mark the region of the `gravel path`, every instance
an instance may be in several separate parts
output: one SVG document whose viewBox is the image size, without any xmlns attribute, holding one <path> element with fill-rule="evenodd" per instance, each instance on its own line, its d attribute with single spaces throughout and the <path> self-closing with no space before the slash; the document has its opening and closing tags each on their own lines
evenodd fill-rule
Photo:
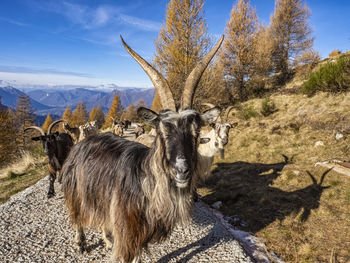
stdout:
<svg viewBox="0 0 350 263">
<path fill-rule="evenodd" d="M 76 252 L 73 240 L 74 232 L 70 224 L 59 184 L 54 185 L 58 195 L 47 201 L 46 194 L 48 183 L 48 176 L 33 186 L 14 196 L 6 203 L 0 206 L 0 262 L 100 262 L 109 262 L 110 251 L 105 248 L 101 238 L 101 233 L 93 229 L 86 231 L 87 242 L 89 252 L 82 254 Z M 177 227 L 168 240 L 164 243 L 151 245 L 148 253 L 143 253 L 142 262 L 232 262 L 254 262 L 244 251 L 241 246 L 210 211 L 206 207 L 203 203 L 195 203 L 193 221 L 188 227 Z"/>
</svg>

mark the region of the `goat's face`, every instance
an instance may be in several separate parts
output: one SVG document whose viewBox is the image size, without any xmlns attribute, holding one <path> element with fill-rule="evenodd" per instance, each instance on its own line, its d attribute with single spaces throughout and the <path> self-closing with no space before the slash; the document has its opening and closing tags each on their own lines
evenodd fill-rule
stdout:
<svg viewBox="0 0 350 263">
<path fill-rule="evenodd" d="M 238 124 L 236 123 L 233 124 L 229 123 L 221 123 L 217 122 L 212 124 L 215 134 L 215 147 L 219 150 L 221 158 L 223 159 L 224 157 L 224 149 L 228 142 L 229 134 L 230 129 L 236 126 Z"/>
<path fill-rule="evenodd" d="M 164 151 L 165 164 L 168 168 L 170 174 L 171 180 L 173 180 L 178 188 L 184 188 L 188 186 L 197 162 L 197 149 L 200 141 L 199 134 L 203 121 L 211 120 L 216 117 L 221 112 L 217 107 L 201 114 L 194 110 L 185 110 L 177 112 L 169 110 L 161 111 L 159 115 L 152 111 L 145 108 L 140 108 L 137 113 L 147 122 L 155 126 L 157 131 L 157 135 L 162 145 L 161 149 Z"/>
<path fill-rule="evenodd" d="M 32 140 L 36 141 L 40 140 L 42 143 L 44 150 L 45 154 L 49 156 L 49 157 L 54 155 L 57 151 L 57 137 L 59 133 L 58 132 L 54 132 L 56 133 L 41 136 L 35 137 L 32 138 Z"/>
</svg>

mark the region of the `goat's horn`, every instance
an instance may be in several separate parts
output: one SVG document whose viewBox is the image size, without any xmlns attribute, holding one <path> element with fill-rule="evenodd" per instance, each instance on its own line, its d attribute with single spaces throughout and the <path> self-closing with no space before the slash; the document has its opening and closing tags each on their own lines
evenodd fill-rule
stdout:
<svg viewBox="0 0 350 263">
<path fill-rule="evenodd" d="M 123 36 L 120 36 L 123 45 L 128 52 L 139 64 L 140 65 L 151 80 L 156 90 L 159 95 L 162 105 L 164 109 L 170 109 L 176 111 L 175 101 L 174 100 L 173 95 L 167 82 L 165 78 L 145 60 L 130 48 L 124 41 L 122 37 Z"/>
<path fill-rule="evenodd" d="M 313 175 L 308 171 L 306 171 L 307 173 L 310 177 L 314 185 L 317 185 L 317 181 Z"/>
<path fill-rule="evenodd" d="M 42 130 L 43 129 L 37 126 L 29 126 L 31 127 L 26 127 L 28 128 L 24 129 L 24 133 L 25 132 L 30 129 L 34 129 L 39 131 L 43 137 L 44 135 L 45 137 L 45 132 Z"/>
<path fill-rule="evenodd" d="M 229 114 L 232 110 L 234 107 L 235 106 L 230 106 L 226 109 L 225 114 L 225 119 L 226 123 L 228 120 Z"/>
<path fill-rule="evenodd" d="M 197 65 L 192 71 L 188 77 L 185 83 L 182 97 L 181 106 L 182 109 L 191 108 L 195 91 L 202 75 L 204 71 L 207 67 L 209 63 L 216 53 L 223 42 L 224 36 L 223 34 L 222 36 L 211 50 Z"/>
<path fill-rule="evenodd" d="M 216 107 L 214 104 L 210 103 L 201 103 L 202 106 L 209 106 L 207 107 L 212 108 Z M 221 122 L 222 121 L 220 115 L 218 115 L 218 117 L 211 123 Z"/>
<path fill-rule="evenodd" d="M 202 106 L 207 106 L 211 108 L 214 108 L 216 106 L 210 103 L 201 103 Z"/>
<path fill-rule="evenodd" d="M 57 123 L 62 122 L 66 122 L 62 119 L 58 120 L 57 120 L 51 123 L 48 128 L 47 133 L 47 134 L 51 134 L 51 130 Z"/>
</svg>

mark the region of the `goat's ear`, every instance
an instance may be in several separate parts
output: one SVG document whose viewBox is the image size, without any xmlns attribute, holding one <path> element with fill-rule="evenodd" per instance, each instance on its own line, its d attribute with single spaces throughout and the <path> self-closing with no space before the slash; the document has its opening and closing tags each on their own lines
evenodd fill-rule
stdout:
<svg viewBox="0 0 350 263">
<path fill-rule="evenodd" d="M 209 142 L 210 140 L 210 138 L 200 138 L 200 144 L 205 144 Z"/>
<path fill-rule="evenodd" d="M 234 123 L 230 123 L 231 127 L 232 128 L 236 127 L 238 124 L 238 122 L 232 122 Z"/>
<path fill-rule="evenodd" d="M 201 114 L 201 116 L 202 120 L 207 122 L 210 123 L 210 124 L 215 122 L 219 116 L 221 112 L 221 111 L 220 107 L 215 107 L 208 110 Z"/>
<path fill-rule="evenodd" d="M 143 107 L 140 107 L 137 111 L 137 115 L 145 122 L 153 126 L 157 126 L 159 122 L 159 119 L 158 114 L 151 110 Z"/>
</svg>

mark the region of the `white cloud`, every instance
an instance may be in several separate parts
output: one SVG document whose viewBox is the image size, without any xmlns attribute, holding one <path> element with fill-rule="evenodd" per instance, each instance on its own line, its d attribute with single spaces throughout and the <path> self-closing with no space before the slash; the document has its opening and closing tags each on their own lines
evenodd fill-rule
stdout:
<svg viewBox="0 0 350 263">
<path fill-rule="evenodd" d="M 135 87 L 146 88 L 152 86 L 151 82 L 146 79 L 145 81 L 130 81 L 111 79 L 106 79 L 90 77 L 82 77 L 69 75 L 47 74 L 22 73 L 4 72 L 0 72 L 0 80 L 12 83 L 16 83 L 18 85 L 80 85 L 95 86 L 105 84 L 109 84 L 113 83 L 121 87 Z"/>
</svg>

